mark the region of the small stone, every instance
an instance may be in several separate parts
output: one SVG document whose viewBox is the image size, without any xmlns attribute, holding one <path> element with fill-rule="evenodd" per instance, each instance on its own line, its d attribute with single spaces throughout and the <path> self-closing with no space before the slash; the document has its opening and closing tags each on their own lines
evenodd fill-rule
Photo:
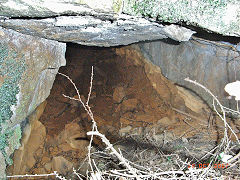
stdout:
<svg viewBox="0 0 240 180">
<path fill-rule="evenodd" d="M 121 128 L 119 132 L 121 136 L 125 136 L 128 132 L 129 133 L 132 128 L 131 126 L 127 126 L 123 128 Z"/>
<path fill-rule="evenodd" d="M 72 163 L 67 160 L 63 157 L 61 156 L 57 156 L 59 157 L 54 157 L 52 160 L 52 170 L 55 171 L 56 171 L 61 174 L 65 175 L 70 171 L 72 171 L 73 165 Z"/>
<path fill-rule="evenodd" d="M 89 172 L 90 167 L 89 169 L 89 163 L 87 162 L 82 162 L 80 167 L 81 167 L 79 170 L 80 174 L 85 175 L 86 175 L 87 169 Z"/>
<path fill-rule="evenodd" d="M 60 144 L 62 145 L 58 147 L 61 148 L 65 151 L 72 150 L 71 148 L 82 150 L 86 151 L 85 150 L 85 147 L 88 146 L 89 141 L 88 141 L 84 139 L 86 136 L 86 132 L 82 127 L 78 126 L 80 125 L 76 122 L 80 120 L 80 118 L 77 118 L 70 123 L 65 125 L 65 129 L 59 134 L 58 139 L 58 144 Z M 51 154 L 52 154 L 56 151 L 52 150 Z M 56 155 L 55 153 L 54 155 Z M 68 147 L 69 146 L 71 147 Z M 58 150 L 59 152 L 59 149 Z"/>
<path fill-rule="evenodd" d="M 69 145 L 73 148 L 77 149 L 82 150 L 82 151 L 87 150 L 87 146 L 89 145 L 89 141 L 87 140 L 75 140 L 75 138 L 72 138 L 69 143 Z M 76 138 L 78 138 L 77 136 Z"/>
<path fill-rule="evenodd" d="M 65 143 L 60 145 L 59 144 L 59 148 L 63 150 L 62 151 L 66 152 L 74 149 L 67 143 Z"/>
<path fill-rule="evenodd" d="M 144 132 L 143 127 L 135 127 L 137 128 L 133 128 L 131 131 L 131 135 L 135 136 L 133 135 L 138 136 L 144 135 L 143 134 L 143 130 Z"/>
<path fill-rule="evenodd" d="M 33 170 L 33 174 L 45 174 L 46 172 L 47 171 L 43 168 L 36 168 Z"/>
<path fill-rule="evenodd" d="M 193 95 L 190 91 L 182 87 L 178 86 L 176 86 L 178 90 L 178 95 L 182 98 L 183 98 L 185 104 L 187 108 L 191 109 L 193 112 L 201 114 L 203 109 L 207 109 L 207 107 L 205 103 L 198 97 Z"/>
<path fill-rule="evenodd" d="M 114 90 L 113 96 L 113 100 L 118 103 L 120 103 L 125 96 L 124 88 L 122 87 L 116 87 Z"/>
<path fill-rule="evenodd" d="M 132 123 L 126 118 L 122 117 L 121 117 L 119 121 L 120 121 L 121 125 L 126 126 Z"/>
<path fill-rule="evenodd" d="M 187 138 L 183 137 L 182 138 L 183 143 L 188 143 L 188 142 Z"/>
<path fill-rule="evenodd" d="M 50 161 L 48 164 L 47 162 L 44 166 L 44 167 L 47 172 L 50 172 L 51 171 L 52 163 Z"/>
<path fill-rule="evenodd" d="M 128 180 L 124 177 L 120 177 L 119 180 Z"/>
<path fill-rule="evenodd" d="M 52 152 L 53 151 L 53 147 L 51 147 L 53 146 L 49 147 L 49 152 Z"/>
<path fill-rule="evenodd" d="M 174 123 L 175 121 L 172 120 L 167 117 L 164 117 L 156 122 L 158 123 L 156 124 L 161 125 L 169 125 Z"/>
<path fill-rule="evenodd" d="M 75 100 L 70 100 L 70 104 L 74 107 L 78 107 L 80 104 L 81 103 Z"/>
<path fill-rule="evenodd" d="M 132 111 L 137 108 L 138 102 L 138 100 L 136 99 L 126 99 L 128 100 L 124 100 L 122 104 L 122 110 L 125 111 Z"/>
<path fill-rule="evenodd" d="M 42 166 L 43 165 L 50 161 L 50 158 L 45 156 L 44 156 L 41 161 Z"/>
<path fill-rule="evenodd" d="M 173 134 L 169 132 L 165 132 L 165 133 L 153 135 L 153 139 L 158 143 L 162 143 L 164 141 L 165 142 L 169 142 L 174 140 L 174 138 Z"/>
</svg>

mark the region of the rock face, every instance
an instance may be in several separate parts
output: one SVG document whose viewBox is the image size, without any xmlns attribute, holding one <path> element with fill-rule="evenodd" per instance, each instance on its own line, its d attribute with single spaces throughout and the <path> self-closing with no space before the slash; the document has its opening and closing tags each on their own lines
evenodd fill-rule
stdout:
<svg viewBox="0 0 240 180">
<path fill-rule="evenodd" d="M 214 42 L 206 41 L 202 39 L 194 39 L 187 42 L 177 43 L 174 45 L 169 41 L 162 41 L 147 43 L 143 43 L 135 46 L 143 53 L 143 55 L 153 63 L 161 68 L 161 71 L 164 76 L 172 81 L 193 91 L 206 101 L 211 107 L 212 103 L 212 99 L 206 92 L 206 91 L 184 80 L 187 77 L 200 83 L 210 90 L 225 106 L 229 106 L 235 109 L 236 107 L 235 100 L 229 101 L 227 97 L 228 96 L 224 90 L 225 85 L 230 82 L 236 81 L 236 78 L 240 76 L 239 68 L 240 70 L 240 62 L 234 57 L 238 57 L 237 49 L 231 48 L 235 46 L 233 45 L 222 42 Z"/>
<path fill-rule="evenodd" d="M 91 46 L 102 46 L 106 47 L 132 44 L 141 41 L 157 40 L 170 37 L 178 41 L 188 41 L 194 32 L 188 29 L 174 25 L 171 26 L 158 24 L 139 17 L 130 16 L 125 14 L 121 14 L 123 4 L 122 0 L 89 1 L 57 1 L 51 2 L 43 0 L 45 1 L 28 2 L 22 3 L 15 1 L 7 1 L 3 3 L 0 3 L 0 9 L 3 9 L 0 13 L 0 26 L 26 34 L 59 41 L 64 42 L 71 42 Z M 32 19 L 35 17 L 41 17 L 41 19 Z M 22 17 L 29 17 L 29 19 L 21 18 Z"/>
<path fill-rule="evenodd" d="M 90 75 L 90 66 L 93 65 L 97 76 L 94 80 L 94 87 L 90 105 L 94 112 L 100 131 L 109 136 L 110 140 L 125 138 L 129 135 L 134 135 L 136 141 L 158 146 L 163 145 L 174 147 L 177 140 L 174 136 L 185 136 L 184 143 L 188 142 L 186 138 L 198 137 L 197 141 L 203 138 L 213 140 L 219 136 L 217 125 L 223 125 L 216 120 L 212 135 L 206 133 L 207 120 L 211 111 L 201 98 L 211 106 L 212 100 L 205 91 L 183 80 L 188 77 L 202 84 L 213 92 L 224 105 L 234 108 L 234 101 L 229 101 L 224 93 L 224 86 L 239 77 L 240 64 L 236 59 L 239 55 L 239 50 L 232 44 L 221 42 L 212 42 L 193 37 L 194 31 L 175 25 L 164 25 L 121 13 L 126 11 L 122 0 L 91 1 L 81 0 L 50 2 L 46 0 L 30 2 L 14 1 L 6 0 L 0 3 L 0 130 L 0 162 L 4 162 L 0 165 L 0 175 L 4 175 L 5 166 L 11 163 L 10 155 L 20 146 L 19 141 L 21 137 L 21 127 L 25 127 L 24 136 L 20 149 L 15 153 L 12 173 L 48 173 L 55 169 L 66 175 L 65 165 L 71 168 L 84 156 L 89 139 L 84 135 L 90 130 L 91 122 L 85 113 L 81 111 L 79 103 L 64 99 L 58 98 L 62 91 L 75 97 L 76 93 L 69 89 L 70 84 L 56 85 L 57 90 L 47 106 L 45 114 L 40 118 L 45 106 L 44 102 L 36 112 L 29 117 L 29 124 L 24 121 L 26 117 L 34 111 L 48 96 L 60 66 L 65 65 L 65 56 L 66 45 L 56 41 L 77 43 L 82 45 L 108 47 L 112 46 L 127 45 L 141 41 L 155 41 L 122 48 L 101 49 L 101 53 L 94 56 L 89 56 L 89 52 L 95 54 L 95 49 L 82 48 L 77 55 L 86 61 L 68 62 L 72 65 L 63 71 L 73 76 L 73 80 L 79 85 L 83 97 L 87 97 L 87 92 L 89 79 L 86 74 Z M 182 20 L 192 23 L 197 23 L 201 26 L 222 34 L 239 36 L 239 19 L 237 15 L 239 4 L 234 2 L 228 4 L 224 2 L 213 4 L 209 1 L 207 9 L 211 13 L 198 21 L 201 10 L 193 3 L 187 3 L 183 10 L 189 12 L 196 10 L 196 15 L 191 22 L 188 16 L 182 16 L 181 12 L 173 13 L 174 17 L 166 16 L 158 11 L 152 17 L 162 16 L 162 20 L 171 19 L 167 22 L 178 22 Z M 135 10 L 143 10 L 140 14 L 152 16 L 148 9 L 135 6 Z M 174 1 L 170 6 L 177 11 L 183 6 L 178 6 L 180 1 Z M 231 7 L 235 7 L 228 20 L 225 15 L 229 13 Z M 151 2 L 150 6 L 159 7 L 155 2 L 165 2 L 158 0 Z M 93 142 L 101 146 L 101 142 L 97 140 Z M 170 7 L 166 6 L 161 6 L 162 10 Z M 136 1 L 125 1 L 131 4 Z M 63 83 L 63 77 L 58 77 Z M 212 149 L 212 143 L 207 148 Z M 68 160 L 68 154 L 73 155 Z"/>
<path fill-rule="evenodd" d="M 44 142 L 45 142 L 46 134 L 46 129 L 39 120 L 45 108 L 47 102 L 45 100 L 35 111 L 35 112 L 31 114 L 28 118 L 29 120 L 29 124 L 24 128 L 22 142 L 21 140 L 21 145 L 19 149 L 15 151 L 14 156 L 13 174 L 23 174 L 28 171 L 35 165 L 36 161 L 34 157 L 38 154 L 36 153 L 42 154 Z"/>
<path fill-rule="evenodd" d="M 71 172 L 72 168 L 73 168 L 73 164 L 64 158 L 65 157 L 60 156 L 56 156 L 58 157 L 54 157 L 52 160 L 52 169 L 58 172 L 61 172 L 61 174 L 65 175 L 70 172 Z"/>
<path fill-rule="evenodd" d="M 72 173 L 72 169 L 73 167 L 77 168 L 87 151 L 87 146 L 90 142 L 84 138 L 86 134 L 85 130 L 76 123 L 79 119 L 72 120 L 74 121 L 66 125 L 65 128 L 59 135 L 54 137 L 50 136 L 47 132 L 45 127 L 39 120 L 39 119 L 43 112 L 48 101 L 44 101 L 36 110 L 36 111 L 29 116 L 29 123 L 24 129 L 23 133 L 22 144 L 20 148 L 14 152 L 14 163 L 8 170 L 10 174 L 14 175 L 18 174 L 22 175 L 30 173 L 31 174 L 43 174 L 50 173 L 56 171 L 60 174 L 65 176 Z"/>
<path fill-rule="evenodd" d="M 178 1 L 172 0 L 168 1 L 162 0 L 155 0 L 151 1 L 147 0 L 125 0 L 124 3 L 123 12 L 133 15 L 142 15 L 146 17 L 151 17 L 160 21 L 172 23 L 179 23 L 184 22 L 188 25 L 198 26 L 205 29 L 216 32 L 220 34 L 234 36 L 240 36 L 240 21 L 239 12 L 240 4 L 238 0 L 214 1 L 204 1 L 200 0 L 190 1 Z"/>
<path fill-rule="evenodd" d="M 95 15 L 100 14 L 103 16 L 107 16 L 106 12 L 107 13 L 111 15 L 121 12 L 122 8 L 122 0 L 107 0 L 101 1 L 93 0 L 89 1 L 85 0 L 71 0 L 73 1 L 65 0 L 60 0 L 50 1 L 46 0 L 36 1 L 25 1 L 24 3 L 19 1 L 15 1 L 5 0 L 5 1 L 0 3 L 1 10 L 0 15 L 0 16 L 13 17 L 49 17 L 62 15 L 66 14 L 79 15 L 88 15 L 90 14 Z"/>
<path fill-rule="evenodd" d="M 177 85 L 162 75 L 161 67 L 156 66 L 143 56 L 142 49 L 135 45 L 125 47 L 111 48 L 107 48 L 85 47 L 74 44 L 70 44 L 65 55 L 68 62 L 66 67 L 61 67 L 60 72 L 70 76 L 75 83 L 81 95 L 85 101 L 88 94 L 90 77 L 92 64 L 94 67 L 94 76 L 92 94 L 89 103 L 93 112 L 99 131 L 107 136 L 113 145 L 118 142 L 125 142 L 120 145 L 127 154 L 131 158 L 134 153 L 135 147 L 150 148 L 157 147 L 165 152 L 178 153 L 188 158 L 192 152 L 195 157 L 199 158 L 205 154 L 205 150 L 210 151 L 215 145 L 217 140 L 223 131 L 223 122 L 211 115 L 212 111 L 203 101 L 192 94 L 192 92 L 185 88 Z M 76 97 L 76 92 L 70 82 L 63 76 L 57 75 L 50 95 L 47 99 L 47 104 L 44 112 L 39 120 L 46 129 L 46 134 L 43 146 L 40 146 L 43 151 L 34 151 L 34 159 L 28 158 L 30 162 L 23 162 L 20 167 L 28 166 L 25 172 L 20 172 L 25 174 L 46 173 L 50 173 L 56 170 L 65 177 L 73 180 L 71 166 L 76 169 L 85 167 L 79 171 L 84 174 L 88 167 L 86 164 L 82 166 L 79 162 L 83 162 L 86 154 L 90 138 L 86 134 L 91 128 L 92 122 L 80 104 L 62 96 L 62 93 L 72 97 Z M 94 138 L 93 142 L 96 149 L 101 149 L 106 148 L 98 138 Z M 98 161 L 99 166 L 108 168 L 107 163 L 102 163 Z M 214 121 L 214 123 L 209 123 L 209 121 Z M 32 147 L 28 143 L 27 147 Z M 189 152 L 184 148 L 185 146 Z"/>
<path fill-rule="evenodd" d="M 1 133 L 0 138 L 1 139 L 0 148 L 8 164 L 11 164 L 9 157 L 19 145 L 19 140 L 21 137 L 21 129 L 20 125 L 25 119 L 40 103 L 44 101 L 49 94 L 56 74 L 60 66 L 65 65 L 65 44 L 54 41 L 39 38 L 26 35 L 2 28 L 0 28 L 0 56 L 1 54 L 0 63 L 0 129 Z M 5 160 L 1 158 L 1 162 Z M 1 172 L 0 174 L 5 174 Z"/>
<path fill-rule="evenodd" d="M 5 158 L 1 152 L 0 153 L 0 158 L 2 163 L 0 165 L 0 172 L 1 176 L 0 177 L 2 178 L 6 178 L 5 172 L 6 166 L 4 158 L 5 160 Z"/>
<path fill-rule="evenodd" d="M 22 33 L 36 36 L 49 39 L 66 42 L 71 42 L 91 46 L 102 46 L 106 47 L 113 46 L 126 45 L 137 42 L 141 41 L 152 40 L 156 40 L 165 38 L 170 37 L 175 39 L 179 41 L 188 41 L 191 35 L 195 32 L 185 28 L 173 25 L 170 27 L 161 25 L 156 23 L 150 22 L 142 18 L 139 18 L 126 15 L 121 15 L 117 18 L 111 17 L 111 19 L 99 17 L 90 16 L 89 14 L 84 16 L 64 16 L 53 18 L 48 18 L 39 20 L 27 19 L 29 20 L 19 19 L 0 20 L 0 26 L 11 29 L 15 30 Z"/>
<path fill-rule="evenodd" d="M 121 12 L 135 16 L 139 15 L 152 18 L 162 22 L 177 23 L 186 22 L 187 25 L 199 26 L 199 27 L 225 35 L 240 36 L 240 23 L 239 14 L 240 4 L 238 0 L 212 1 L 204 1 L 200 0 L 192 1 L 177 1 L 173 0 L 169 1 L 161 0 L 116 0 L 100 0 L 102 1 L 93 0 L 89 1 L 85 0 L 60 0 L 50 1 L 46 0 L 36 1 L 29 1 L 5 0 L 0 3 L 0 10 L 1 8 L 0 16 L 18 18 L 22 17 L 35 18 L 39 18 L 54 17 L 66 15 L 98 17 L 103 20 L 109 20 L 113 21 Z M 138 27 L 138 23 L 125 25 L 125 31 L 134 31 L 135 34 L 141 32 L 136 30 L 136 27 L 140 28 L 141 21 Z M 110 28 L 113 27 L 111 31 L 114 33 L 114 28 L 120 28 L 117 26 L 112 26 L 110 22 L 106 27 Z M 149 28 L 148 36 L 155 32 Z M 99 32 L 101 32 L 101 28 L 94 28 Z M 68 27 L 68 31 L 74 27 L 75 26 Z M 74 35 L 69 35 L 68 40 Z M 73 18 L 72 21 L 76 21 L 78 19 Z M 94 26 L 98 24 L 96 20 Z M 88 27 L 87 31 L 92 31 Z M 43 32 L 39 31 L 37 32 L 41 34 Z M 157 35 L 156 31 L 154 35 Z M 144 30 L 143 26 L 141 29 Z M 62 35 L 61 39 L 63 39 Z"/>
</svg>

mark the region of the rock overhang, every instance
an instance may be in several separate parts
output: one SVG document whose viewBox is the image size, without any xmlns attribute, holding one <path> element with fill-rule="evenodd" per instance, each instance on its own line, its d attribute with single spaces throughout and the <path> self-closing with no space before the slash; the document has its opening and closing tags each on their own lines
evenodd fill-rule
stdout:
<svg viewBox="0 0 240 180">
<path fill-rule="evenodd" d="M 36 19 L 0 19 L 0 26 L 5 28 L 12 29 L 21 33 L 48 39 L 55 40 L 63 42 L 70 42 L 90 46 L 109 47 L 114 46 L 127 45 L 139 42 L 146 41 L 151 41 L 169 38 L 169 37 L 177 41 L 188 41 L 195 32 L 189 29 L 175 25 L 163 25 L 153 22 L 151 22 L 143 18 L 135 17 L 123 14 L 118 16 L 118 18 L 112 19 L 103 19 L 100 17 L 96 17 L 88 15 L 84 16 L 61 16 L 52 18 Z"/>
</svg>

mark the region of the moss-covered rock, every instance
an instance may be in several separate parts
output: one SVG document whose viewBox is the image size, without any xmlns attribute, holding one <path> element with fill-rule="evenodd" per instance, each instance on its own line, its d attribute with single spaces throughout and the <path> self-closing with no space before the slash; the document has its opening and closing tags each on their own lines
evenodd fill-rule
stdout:
<svg viewBox="0 0 240 180">
<path fill-rule="evenodd" d="M 50 92 L 56 74 L 60 66 L 65 65 L 65 44 L 57 42 L 21 34 L 11 30 L 0 28 L 0 133 L 1 131 L 0 138 L 0 161 L 8 164 L 12 164 L 11 155 L 20 145 L 21 133 L 21 127 L 20 125 L 31 112 L 41 103 L 46 99 Z M 0 167 L 0 175 L 4 175 L 4 167 Z"/>
<path fill-rule="evenodd" d="M 0 133 L 1 131 L 0 140 L 0 149 L 8 164 L 11 164 L 10 156 L 13 152 L 19 145 L 19 140 L 21 137 L 21 131 L 18 125 L 18 128 L 14 128 L 8 127 L 8 122 L 13 114 L 11 107 L 17 103 L 17 99 L 16 97 L 20 90 L 18 85 L 24 71 L 25 71 L 26 67 L 24 56 L 23 54 L 18 53 L 13 49 L 9 48 L 8 43 L 0 43 L 0 75 L 2 80 L 0 87 Z"/>
<path fill-rule="evenodd" d="M 145 17 L 150 17 L 162 21 L 172 23 L 179 23 L 184 22 L 190 25 L 196 25 L 203 28 L 225 35 L 240 36 L 240 2 L 237 0 L 197 0 L 193 1 L 185 0 L 168 0 L 170 1 L 162 0 L 125 0 L 124 5 L 123 12 L 133 15 L 141 15 Z"/>
</svg>

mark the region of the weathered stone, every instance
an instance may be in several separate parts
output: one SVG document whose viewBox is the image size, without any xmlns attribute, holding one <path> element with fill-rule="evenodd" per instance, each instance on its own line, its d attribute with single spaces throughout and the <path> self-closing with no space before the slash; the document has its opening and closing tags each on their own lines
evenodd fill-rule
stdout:
<svg viewBox="0 0 240 180">
<path fill-rule="evenodd" d="M 58 147 L 56 145 L 55 147 L 51 147 L 49 148 L 49 152 L 51 156 L 57 156 L 58 155 L 60 151 Z"/>
<path fill-rule="evenodd" d="M 56 74 L 60 66 L 65 65 L 65 44 L 26 35 L 10 30 L 5 29 L 0 27 L 0 52 L 1 56 L 0 65 L 0 102 L 1 106 L 0 111 L 0 126 L 2 145 L 1 149 L 5 149 L 4 155 L 8 164 L 11 164 L 9 157 L 15 149 L 19 147 L 19 140 L 21 137 L 21 130 L 20 123 L 31 113 L 32 113 L 37 106 L 44 101 L 49 94 Z M 7 140 L 6 137 L 10 137 Z M 5 161 L 2 158 L 1 161 Z"/>
<path fill-rule="evenodd" d="M 128 133 L 130 133 L 130 130 L 133 128 L 131 126 L 127 126 L 123 128 L 122 128 L 119 130 L 120 136 L 124 136 Z"/>
<path fill-rule="evenodd" d="M 122 4 L 121 0 L 114 0 L 94 1 L 96 0 L 90 1 L 83 0 L 79 1 L 75 0 L 71 1 L 66 0 L 56 1 L 50 1 L 46 0 L 40 1 L 32 1 L 27 2 L 27 1 L 23 3 L 18 1 L 12 1 L 8 0 L 1 3 L 0 6 L 1 9 L 0 16 L 13 17 L 44 17 L 57 16 L 67 14 L 78 15 L 80 14 L 85 15 L 90 14 L 95 15 L 101 12 L 104 16 L 103 12 L 112 13 L 120 13 Z"/>
<path fill-rule="evenodd" d="M 6 30 L 1 28 L 0 31 L 4 34 L 0 36 L 1 46 L 2 50 L 9 54 L 1 54 L 6 61 L 0 63 L 4 63 L 8 62 L 13 64 L 2 64 L 4 71 L 1 72 L 1 76 L 5 78 L 19 78 L 19 79 L 14 88 L 19 88 L 20 92 L 17 95 L 17 102 L 11 109 L 14 114 L 11 118 L 12 123 L 7 126 L 12 126 L 18 124 L 37 107 L 40 103 L 44 101 L 49 94 L 54 80 L 59 67 L 65 64 L 65 59 L 64 55 L 66 46 L 64 44 L 56 42 L 21 34 L 11 30 Z M 10 73 L 6 74 L 7 68 L 15 68 L 15 71 L 20 74 L 11 74 L 15 77 L 10 77 Z M 3 85 L 0 87 L 3 88 Z"/>
<path fill-rule="evenodd" d="M 186 89 L 179 86 L 177 86 L 178 90 L 178 93 L 180 97 L 184 99 L 184 102 L 186 106 L 194 112 L 199 114 L 204 113 L 203 110 L 208 108 L 207 107 L 206 105 L 199 97 L 195 96 L 192 94 Z"/>
<path fill-rule="evenodd" d="M 198 26 L 208 30 L 216 32 L 223 35 L 240 36 L 240 23 L 239 12 L 240 4 L 238 0 L 214 1 L 204 1 L 200 0 L 190 1 L 177 1 L 173 0 L 169 1 L 161 0 L 154 0 L 150 2 L 147 0 L 125 0 L 124 3 L 123 12 L 128 14 L 135 15 L 141 15 L 147 17 L 151 17 L 158 20 L 165 22 L 174 23 L 184 22 L 188 25 Z"/>
<path fill-rule="evenodd" d="M 3 179 L 5 178 L 5 170 L 6 168 L 5 159 L 2 153 L 0 151 L 0 161 L 1 159 L 0 168 L 0 178 Z"/>
<path fill-rule="evenodd" d="M 56 156 L 58 157 L 54 157 L 52 160 L 52 170 L 55 171 L 56 171 L 61 174 L 65 175 L 70 171 L 72 171 L 73 165 L 72 163 L 67 160 L 64 157 L 60 156 Z"/>
<path fill-rule="evenodd" d="M 33 174 L 46 174 L 47 173 L 45 168 L 36 168 L 33 170 Z"/>
<path fill-rule="evenodd" d="M 155 0 L 150 3 L 146 0 L 137 1 L 135 0 L 124 0 L 118 0 L 88 1 L 84 0 L 78 1 L 77 0 L 71 1 L 62 0 L 50 2 L 46 0 L 31 2 L 23 2 L 6 0 L 5 2 L 0 4 L 0 10 L 1 8 L 0 16 L 5 17 L 53 17 L 67 15 L 73 15 L 99 17 L 96 19 L 109 20 L 113 21 L 121 17 L 122 10 L 126 14 L 130 14 L 134 16 L 139 15 L 147 17 L 151 16 L 153 19 L 157 19 L 164 22 L 177 23 L 184 21 L 188 24 L 195 26 L 197 25 L 205 29 L 226 35 L 239 36 L 239 23 L 238 10 L 240 5 L 238 1 L 214 2 L 209 1 L 204 2 L 199 0 L 193 3 L 192 2 L 178 1 L 173 1 L 167 2 L 163 0 Z M 62 25 L 67 25 L 73 27 L 77 25 L 77 20 L 75 18 L 67 21 L 63 21 Z M 40 34 L 43 32 L 39 31 L 35 34 Z M 71 39 L 72 36 L 68 38 Z"/>
<path fill-rule="evenodd" d="M 155 146 L 162 149 L 164 145 L 166 152 L 173 152 L 167 147 L 171 145 L 174 150 L 176 146 L 182 146 L 182 141 L 180 137 L 188 138 L 187 140 L 193 139 L 196 134 L 200 132 L 209 138 L 210 134 L 205 125 L 208 121 L 209 116 L 208 112 L 204 113 L 203 118 L 199 118 L 202 113 L 200 108 L 189 106 L 192 100 L 194 102 L 199 100 L 193 96 L 187 91 L 182 92 L 170 81 L 161 74 L 161 69 L 146 60 L 139 51 L 130 47 L 112 48 L 111 60 L 103 61 L 109 55 L 109 51 L 104 48 L 97 49 L 92 47 L 86 50 L 86 47 L 80 47 L 75 52 L 84 54 L 78 59 L 71 61 L 70 67 L 65 68 L 65 74 L 71 74 L 73 81 L 77 80 L 76 86 L 80 87 L 80 92 L 86 96 L 88 92 L 89 75 L 91 71 L 86 71 L 86 69 L 92 70 L 88 60 L 97 57 L 95 61 L 91 61 L 92 64 L 97 64 L 99 68 L 105 69 L 106 76 L 109 77 L 107 83 L 103 83 L 101 86 L 93 87 L 97 94 L 96 98 L 92 102 L 95 106 L 91 108 L 98 126 L 98 130 L 109 138 L 111 143 L 114 143 L 120 139 L 125 139 L 129 141 L 129 145 L 133 147 L 133 139 L 137 144 L 144 145 L 145 148 Z M 62 101 L 63 98 L 58 95 L 49 97 L 53 106 L 49 106 L 49 112 L 45 112 L 45 120 L 51 122 L 45 127 L 50 129 L 55 128 L 61 124 L 62 128 L 54 134 L 45 146 L 46 150 L 44 156 L 50 159 L 54 156 L 64 155 L 64 158 L 70 158 L 72 164 L 81 161 L 79 157 L 83 157 L 88 143 L 80 145 L 83 142 L 87 142 L 86 137 L 86 131 L 91 129 L 91 120 L 83 119 L 88 115 L 81 110 L 75 117 L 70 116 L 70 108 L 63 112 L 57 121 L 48 114 L 52 109 L 56 108 L 54 112 L 58 112 L 57 103 L 63 104 L 64 111 L 69 104 L 68 99 Z M 62 84 L 58 81 L 53 92 L 57 92 L 61 89 L 61 93 L 68 94 L 72 96 L 76 93 L 73 88 L 72 92 L 66 82 Z M 118 99 L 119 104 L 114 101 L 112 95 L 117 87 L 122 87 L 125 95 Z M 125 106 L 129 108 L 129 112 L 123 112 L 123 109 L 116 111 L 118 106 Z M 182 107 L 182 111 L 174 110 L 176 102 L 180 102 L 176 107 Z M 95 71 L 94 77 L 98 80 L 103 81 Z M 109 90 L 106 97 L 101 91 L 104 89 Z M 100 145 L 99 140 L 94 137 L 94 143 Z M 71 68 L 78 70 L 82 74 L 76 74 Z M 79 82 L 87 87 L 86 89 L 80 86 Z M 115 49 L 117 56 L 112 55 Z M 69 51 L 74 58 L 74 52 Z M 44 166 L 41 161 L 36 165 L 40 164 Z M 49 165 L 44 168 L 49 170 Z M 206 137 L 202 137 L 203 142 Z M 106 69 L 106 63 L 109 68 Z M 79 66 L 83 64 L 86 66 Z"/>
<path fill-rule="evenodd" d="M 45 170 L 48 172 L 50 172 L 52 167 L 52 162 L 48 162 L 50 163 L 46 163 L 44 166 Z"/>
<path fill-rule="evenodd" d="M 45 156 L 44 156 L 41 161 L 41 164 L 44 165 L 49 162 L 50 162 L 50 158 Z"/>
<path fill-rule="evenodd" d="M 137 99 L 126 99 L 128 100 L 124 100 L 122 104 L 122 110 L 125 111 L 134 111 L 132 110 L 137 109 L 138 101 Z"/>
<path fill-rule="evenodd" d="M 188 41 L 195 32 L 177 25 L 166 26 L 153 22 L 151 22 L 143 18 L 130 16 L 125 14 L 121 14 L 116 18 L 110 14 L 109 17 L 102 17 L 101 13 L 93 15 L 92 13 L 82 16 L 63 16 L 52 18 L 38 19 L 0 19 L 0 26 L 10 29 L 12 29 L 22 33 L 39 37 L 49 39 L 55 40 L 63 42 L 71 42 L 91 46 L 101 46 L 108 47 L 113 46 L 126 45 L 137 42 L 142 41 L 157 40 L 166 38 L 170 37 L 178 41 Z M 84 12 L 79 14 L 86 14 Z"/>
<path fill-rule="evenodd" d="M 1 123 L 2 129 L 7 129 L 12 127 L 19 123 L 41 103 L 49 94 L 56 73 L 59 67 L 65 63 L 65 59 L 63 55 L 65 51 L 65 45 L 60 43 L 37 38 L 21 34 L 10 30 L 7 30 L 0 28 L 1 34 L 0 38 L 1 44 L 1 53 L 2 58 L 1 63 L 1 75 L 3 83 L 0 87 L 2 91 L 12 95 L 13 101 L 15 98 L 16 102 L 11 102 L 11 100 L 5 99 L 9 96 L 4 96 L 1 93 L 1 103 L 5 104 L 4 112 L 9 114 L 13 113 L 13 116 L 1 117 L 3 122 L 7 120 L 11 117 L 11 120 L 5 125 Z M 14 69 L 14 73 L 10 71 Z M 9 103 L 5 103 L 5 101 L 9 101 Z M 12 106 L 8 105 L 10 102 Z M 53 69 L 47 69 L 49 68 L 55 68 Z"/>
<path fill-rule="evenodd" d="M 189 40 L 189 36 L 190 38 L 195 32 L 183 27 L 181 27 L 177 25 L 172 24 L 168 26 L 164 26 L 166 27 L 164 28 L 166 33 L 168 37 L 174 40 L 182 42 L 180 41 L 187 41 Z"/>
<path fill-rule="evenodd" d="M 82 150 L 85 151 L 86 149 L 85 147 L 87 146 L 89 142 L 83 138 L 87 137 L 85 132 L 77 123 L 73 122 L 66 125 L 64 131 L 61 133 L 60 134 L 58 138 L 58 144 L 62 144 L 67 143 L 71 148 L 76 149 Z M 62 148 L 66 150 L 66 147 L 61 146 Z"/>
<path fill-rule="evenodd" d="M 163 134 L 154 134 L 153 137 L 154 141 L 155 140 L 157 144 L 160 144 L 165 141 L 165 142 L 172 141 L 175 139 L 175 138 L 171 132 L 167 132 Z"/>
<path fill-rule="evenodd" d="M 126 95 L 124 91 L 124 88 L 122 87 L 117 87 L 114 89 L 113 96 L 113 100 L 117 102 L 118 103 L 120 103 Z"/>
<path fill-rule="evenodd" d="M 204 90 L 197 86 L 183 80 L 188 77 L 193 80 L 201 84 L 211 91 L 220 101 L 224 106 L 229 106 L 229 102 L 231 108 L 236 108 L 234 99 L 230 101 L 227 98 L 227 94 L 224 92 L 224 88 L 227 83 L 235 81 L 235 77 L 240 77 L 240 72 L 235 70 L 240 68 L 240 61 L 231 61 L 237 56 L 237 52 L 233 51 L 230 45 L 223 43 L 209 42 L 199 39 L 195 39 L 188 42 L 183 42 L 179 44 L 172 45 L 170 41 L 162 41 L 147 43 L 143 43 L 135 46 L 138 50 L 138 46 L 139 47 L 144 56 L 161 69 L 161 73 L 167 78 L 175 83 L 176 83 L 191 90 L 201 97 L 205 101 L 212 107 L 212 99 L 208 93 Z M 222 56 L 217 56 L 218 52 L 221 52 Z M 231 106 L 232 103 L 235 106 Z"/>
<path fill-rule="evenodd" d="M 74 148 L 72 148 L 70 144 L 66 143 L 62 143 L 64 144 L 59 145 L 59 147 L 62 151 L 66 152 L 72 150 L 74 150 Z"/>
<path fill-rule="evenodd" d="M 120 124 L 124 126 L 127 126 L 131 124 L 131 122 L 125 117 L 121 117 L 119 120 Z"/>
<path fill-rule="evenodd" d="M 161 124 L 165 125 L 169 125 L 176 122 L 176 121 L 171 119 L 167 117 L 163 117 L 165 118 L 162 118 L 156 122 L 158 123 L 156 124 L 163 125 Z"/>
<path fill-rule="evenodd" d="M 17 150 L 15 151 L 14 156 L 14 164 L 13 173 L 16 174 L 24 174 L 34 166 L 36 162 L 35 157 L 34 159 L 35 154 L 43 144 L 45 140 L 46 132 L 45 127 L 38 120 L 43 112 L 46 105 L 46 101 L 45 100 L 36 110 L 36 111 L 29 116 L 29 123 L 25 128 L 23 134 L 22 143 L 21 147 Z"/>
<path fill-rule="evenodd" d="M 167 38 L 163 26 L 156 23 L 152 23 L 146 20 L 142 19 L 134 18 L 126 15 L 122 18 L 114 21 L 104 19 L 102 20 L 98 18 L 91 16 L 67 16 L 63 17 L 51 18 L 39 20 L 22 20 L 18 19 L 6 20 L 0 20 L 0 26 L 10 29 L 12 29 L 22 33 L 36 36 L 48 39 L 51 39 L 66 42 L 72 42 L 84 45 L 95 46 L 103 46 L 107 47 L 111 46 L 126 45 L 136 42 L 146 40 L 154 40 L 158 39 Z M 75 24 L 68 24 L 73 21 Z"/>
</svg>

